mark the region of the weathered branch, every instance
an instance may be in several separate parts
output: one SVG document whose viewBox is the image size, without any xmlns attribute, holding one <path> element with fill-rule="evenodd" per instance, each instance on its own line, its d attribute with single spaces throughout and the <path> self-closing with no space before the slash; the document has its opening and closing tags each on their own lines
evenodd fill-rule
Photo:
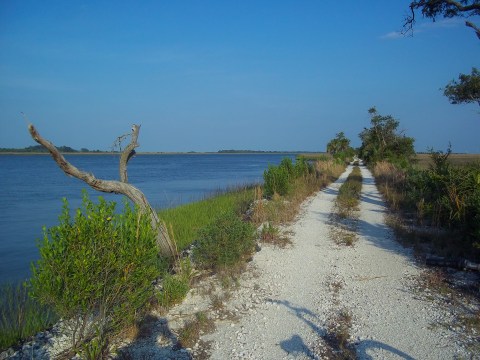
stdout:
<svg viewBox="0 0 480 360">
<path fill-rule="evenodd" d="M 465 25 L 468 27 L 472 28 L 475 32 L 478 38 L 480 39 L 480 28 L 476 26 L 476 25 L 469 21 L 466 21 Z"/>
<path fill-rule="evenodd" d="M 462 12 L 475 11 L 480 11 L 480 3 L 474 3 L 467 5 L 463 5 L 460 3 L 456 1 L 452 0 L 445 0 L 445 2 L 455 7 L 458 11 Z"/>
<path fill-rule="evenodd" d="M 120 181 L 128 184 L 127 164 L 131 157 L 135 155 L 135 148 L 139 146 L 137 142 L 138 137 L 140 129 L 140 125 L 133 124 L 132 129 L 131 140 L 129 144 L 124 150 L 121 155 L 120 162 L 120 168 L 119 166 L 120 174 Z"/>
<path fill-rule="evenodd" d="M 52 143 L 41 136 L 31 123 L 28 127 L 31 137 L 38 143 L 46 148 L 50 153 L 57 164 L 66 174 L 82 180 L 94 189 L 102 192 L 120 194 L 127 196 L 131 201 L 139 207 L 140 211 L 149 215 L 151 219 L 152 226 L 157 230 L 157 244 L 162 255 L 170 257 L 175 256 L 175 249 L 169 237 L 165 224 L 160 221 L 156 212 L 150 205 L 145 196 L 141 191 L 134 186 L 125 182 L 98 179 L 93 175 L 80 170 L 68 162 L 65 158 Z M 132 142 L 137 146 L 136 137 Z M 127 154 L 125 165 L 129 158 Z M 138 135 L 139 126 L 136 133 Z"/>
</svg>

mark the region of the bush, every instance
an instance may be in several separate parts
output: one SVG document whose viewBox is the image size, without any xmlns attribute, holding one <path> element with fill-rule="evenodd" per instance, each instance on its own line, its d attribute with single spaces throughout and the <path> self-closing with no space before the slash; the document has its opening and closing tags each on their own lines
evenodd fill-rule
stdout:
<svg viewBox="0 0 480 360">
<path fill-rule="evenodd" d="M 126 202 L 124 214 L 115 214 L 115 202 L 107 202 L 99 196 L 99 204 L 94 204 L 85 193 L 83 197 L 82 209 L 77 209 L 73 220 L 65 198 L 59 225 L 44 231 L 44 241 L 39 244 L 40 256 L 36 266 L 32 266 L 33 274 L 31 281 L 32 295 L 44 304 L 51 305 L 59 316 L 73 322 L 72 346 L 75 348 L 94 332 L 103 339 L 105 334 L 116 331 L 133 322 L 140 316 L 146 303 L 153 295 L 152 281 L 159 275 L 160 260 L 155 240 L 157 235 L 152 227 L 148 216 L 140 213 L 137 208 L 133 209 Z"/>
<path fill-rule="evenodd" d="M 290 191 L 291 186 L 290 181 L 290 177 L 288 168 L 284 166 L 277 166 L 269 165 L 268 169 L 264 173 L 264 191 L 266 196 L 270 197 L 276 194 L 284 196 Z"/>
<path fill-rule="evenodd" d="M 270 165 L 264 173 L 264 189 L 266 197 L 270 197 L 276 194 L 283 196 L 287 195 L 292 189 L 295 179 L 315 173 L 313 166 L 308 163 L 306 159 L 302 158 L 297 159 L 295 166 L 290 158 L 285 158 L 280 162 L 279 166 Z"/>
<path fill-rule="evenodd" d="M 194 250 L 193 255 L 196 263 L 203 268 L 217 269 L 232 266 L 236 264 L 253 251 L 255 243 L 255 229 L 251 224 L 241 221 L 233 212 L 227 212 L 216 218 L 212 223 L 201 230 L 197 246 Z"/>
</svg>

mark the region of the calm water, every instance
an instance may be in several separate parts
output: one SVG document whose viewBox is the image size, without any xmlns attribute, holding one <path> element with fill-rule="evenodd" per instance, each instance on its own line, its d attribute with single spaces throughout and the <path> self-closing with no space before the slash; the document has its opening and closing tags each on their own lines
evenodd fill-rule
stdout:
<svg viewBox="0 0 480 360">
<path fill-rule="evenodd" d="M 63 197 L 67 198 L 72 209 L 80 206 L 82 189 L 87 189 L 92 199 L 100 195 L 121 204 L 122 196 L 100 193 L 89 189 L 87 185 L 79 180 L 65 175 L 49 156 L 27 156 L 1 155 L 0 160 L 0 282 L 19 280 L 27 278 L 30 273 L 30 263 L 38 258 L 37 240 L 42 238 L 42 226 L 54 226 L 61 211 Z M 230 155 L 222 154 L 194 155 L 138 155 L 129 162 L 128 170 L 129 182 L 144 192 L 153 207 L 158 208 L 170 207 L 184 203 L 198 200 L 216 191 L 235 186 L 262 182 L 263 172 L 269 164 L 278 164 L 285 155 L 275 154 L 264 154 Z M 71 155 L 66 158 L 79 169 L 93 173 L 97 178 L 118 180 L 118 155 Z"/>
</svg>

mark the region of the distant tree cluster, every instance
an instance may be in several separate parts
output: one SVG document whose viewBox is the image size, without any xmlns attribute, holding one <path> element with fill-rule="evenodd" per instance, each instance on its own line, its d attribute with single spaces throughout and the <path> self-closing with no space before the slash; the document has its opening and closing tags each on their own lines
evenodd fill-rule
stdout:
<svg viewBox="0 0 480 360">
<path fill-rule="evenodd" d="M 330 154 L 334 156 L 334 157 L 343 161 L 349 161 L 353 156 L 355 152 L 353 148 L 350 145 L 350 140 L 345 136 L 344 132 L 339 132 L 334 139 L 330 140 L 330 141 L 327 145 L 326 151 Z"/>
<path fill-rule="evenodd" d="M 0 152 L 23 153 L 48 153 L 48 150 L 43 147 L 44 146 L 38 145 L 34 145 L 36 146 L 31 146 L 23 148 L 0 148 Z M 61 153 L 65 153 L 92 152 L 100 152 L 100 150 L 90 150 L 86 148 L 81 148 L 81 150 L 80 151 L 72 148 L 68 146 L 59 146 L 58 149 Z"/>
<path fill-rule="evenodd" d="M 403 133 L 398 131 L 399 121 L 390 115 L 384 116 L 379 114 L 374 106 L 368 110 L 371 117 L 371 128 L 365 128 L 359 135 L 362 143 L 359 149 L 359 156 L 366 161 L 372 163 L 383 160 L 387 160 L 402 165 L 407 165 L 410 160 L 415 156 L 414 143 L 414 138 L 406 137 Z"/>
</svg>

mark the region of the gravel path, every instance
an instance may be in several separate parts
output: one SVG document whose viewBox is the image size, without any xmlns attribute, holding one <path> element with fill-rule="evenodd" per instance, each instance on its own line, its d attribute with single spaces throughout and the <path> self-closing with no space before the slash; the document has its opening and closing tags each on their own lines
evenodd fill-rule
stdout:
<svg viewBox="0 0 480 360">
<path fill-rule="evenodd" d="M 395 242 L 389 229 L 384 222 L 385 206 L 377 190 L 370 172 L 362 166 L 363 185 L 357 229 L 358 239 L 353 247 L 338 245 L 331 239 L 331 214 L 338 189 L 351 171 L 351 166 L 336 182 L 320 192 L 306 203 L 296 223 L 288 229 L 294 232 L 292 247 L 280 250 L 266 245 L 255 257 L 250 266 L 256 269 L 257 276 L 244 281 L 240 290 L 236 293 L 228 305 L 235 311 L 243 312 L 238 322 L 223 321 L 218 324 L 215 332 L 202 337 L 202 341 L 211 341 L 211 359 L 302 359 L 331 357 L 332 351 L 329 340 L 335 337 L 334 324 L 337 314 L 348 314 L 351 320 L 349 341 L 360 359 L 437 359 L 470 358 L 467 352 L 454 341 L 455 334 L 446 327 L 432 325 L 449 319 L 449 314 L 428 301 L 419 300 L 410 289 L 411 282 L 421 272 L 414 264 L 411 254 Z M 253 300 L 255 307 L 245 305 Z"/>
</svg>

